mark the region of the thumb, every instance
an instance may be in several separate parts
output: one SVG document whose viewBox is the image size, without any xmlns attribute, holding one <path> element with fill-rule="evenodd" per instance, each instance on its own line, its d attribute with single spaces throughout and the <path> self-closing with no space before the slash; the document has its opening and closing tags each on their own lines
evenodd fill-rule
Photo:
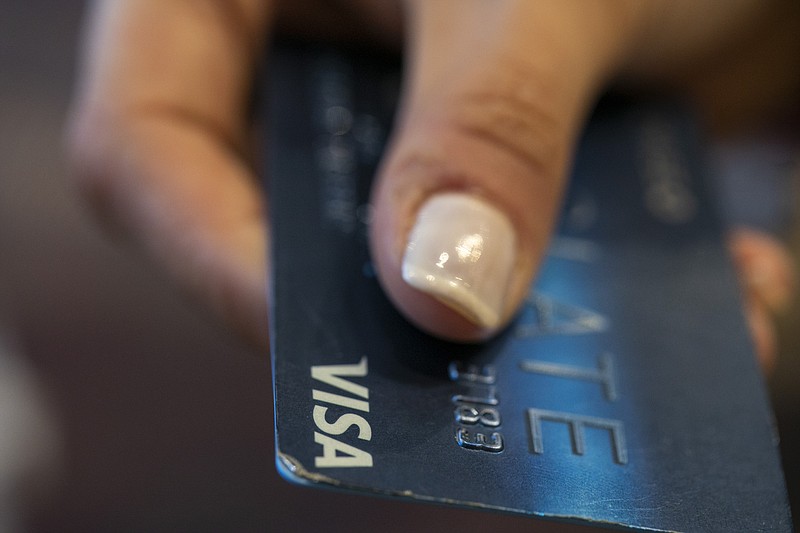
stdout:
<svg viewBox="0 0 800 533">
<path fill-rule="evenodd" d="M 472 341 L 487 338 L 506 325 L 522 302 L 548 243 L 560 203 L 569 158 L 577 130 L 598 86 L 613 66 L 625 34 L 626 17 L 606 12 L 604 2 L 555 2 L 455 0 L 432 1 L 409 2 L 410 35 L 404 99 L 388 157 L 384 160 L 373 195 L 374 215 L 371 231 L 371 246 L 380 281 L 395 305 L 409 320 L 430 333 L 453 340 Z"/>
</svg>

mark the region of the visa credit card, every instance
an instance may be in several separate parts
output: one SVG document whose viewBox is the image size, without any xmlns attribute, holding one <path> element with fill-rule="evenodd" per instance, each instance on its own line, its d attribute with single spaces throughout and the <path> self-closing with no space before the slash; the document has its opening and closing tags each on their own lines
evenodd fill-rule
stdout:
<svg viewBox="0 0 800 533">
<path fill-rule="evenodd" d="M 667 531 L 791 531 L 791 522 L 772 417 L 742 311 L 735 273 L 724 249 L 721 230 L 704 187 L 701 144 L 689 118 L 676 107 L 607 101 L 598 107 L 579 146 L 560 225 L 536 282 L 516 320 L 499 337 L 480 345 L 453 344 L 432 338 L 405 322 L 381 291 L 372 268 L 367 241 L 370 184 L 391 127 L 399 85 L 398 65 L 384 59 L 313 48 L 283 47 L 271 62 L 269 172 L 268 192 L 273 226 L 271 328 L 278 469 L 287 480 L 315 487 L 336 488 L 371 495 L 520 514 L 610 528 Z M 491 527 L 491 515 L 483 515 L 481 523 Z"/>
</svg>

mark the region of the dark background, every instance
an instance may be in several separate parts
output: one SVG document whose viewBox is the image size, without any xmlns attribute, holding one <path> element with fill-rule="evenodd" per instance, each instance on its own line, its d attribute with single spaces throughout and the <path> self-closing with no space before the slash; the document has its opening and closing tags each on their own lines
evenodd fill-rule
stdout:
<svg viewBox="0 0 800 533">
<path fill-rule="evenodd" d="M 314 526 L 329 530 L 410 530 L 493 526 L 500 530 L 531 525 L 524 520 L 483 513 L 447 511 L 436 507 L 406 505 L 297 488 L 278 479 L 273 465 L 271 389 L 267 355 L 253 352 L 221 328 L 207 315 L 186 303 L 157 269 L 125 246 L 106 238 L 86 213 L 69 183 L 61 145 L 61 131 L 72 87 L 82 2 L 0 0 L 0 340 L 0 350 L 19 364 L 42 398 L 45 413 L 27 413 L 21 404 L 17 422 L 23 424 L 40 417 L 36 432 L 13 431 L 31 440 L 22 449 L 39 450 L 43 472 L 24 476 L 13 510 L 19 520 L 14 529 L 37 531 L 265 531 L 304 531 Z M 800 487 L 800 406 L 797 311 L 782 322 L 784 354 L 770 384 L 780 427 L 787 480 L 798 510 Z M 12 426 L 0 426 L 0 433 L 12 431 Z"/>
</svg>

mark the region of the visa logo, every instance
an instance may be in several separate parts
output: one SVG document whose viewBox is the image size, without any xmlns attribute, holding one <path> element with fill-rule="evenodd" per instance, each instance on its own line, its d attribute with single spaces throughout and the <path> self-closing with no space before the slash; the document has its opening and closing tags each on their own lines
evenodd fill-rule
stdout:
<svg viewBox="0 0 800 533">
<path fill-rule="evenodd" d="M 370 441 L 372 437 L 371 427 L 367 420 L 356 412 L 369 413 L 369 392 L 368 388 L 345 378 L 364 377 L 368 374 L 367 357 L 363 356 L 359 363 L 344 365 L 325 365 L 311 366 L 311 378 L 338 391 L 334 392 L 313 388 L 312 395 L 315 404 L 313 410 L 313 419 L 318 430 L 314 432 L 314 441 L 322 446 L 322 455 L 315 457 L 315 466 L 319 468 L 342 467 L 373 467 L 372 455 L 368 452 L 338 439 L 351 428 L 358 428 L 357 438 L 364 441 Z M 315 402 L 338 406 L 347 410 L 332 421 L 327 418 L 329 407 Z"/>
</svg>

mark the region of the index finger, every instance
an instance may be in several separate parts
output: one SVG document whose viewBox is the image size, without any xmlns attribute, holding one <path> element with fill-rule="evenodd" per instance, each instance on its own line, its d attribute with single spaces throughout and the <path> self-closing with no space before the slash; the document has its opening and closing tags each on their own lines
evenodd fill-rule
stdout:
<svg viewBox="0 0 800 533">
<path fill-rule="evenodd" d="M 165 266 L 177 282 L 259 343 L 266 344 L 265 217 L 261 194 L 243 155 L 246 151 L 247 110 L 253 65 L 258 59 L 272 11 L 271 1 L 243 0 L 224 2 L 201 1 L 120 0 L 95 3 L 89 21 L 82 70 L 67 135 L 77 181 L 98 212 Z"/>
</svg>

